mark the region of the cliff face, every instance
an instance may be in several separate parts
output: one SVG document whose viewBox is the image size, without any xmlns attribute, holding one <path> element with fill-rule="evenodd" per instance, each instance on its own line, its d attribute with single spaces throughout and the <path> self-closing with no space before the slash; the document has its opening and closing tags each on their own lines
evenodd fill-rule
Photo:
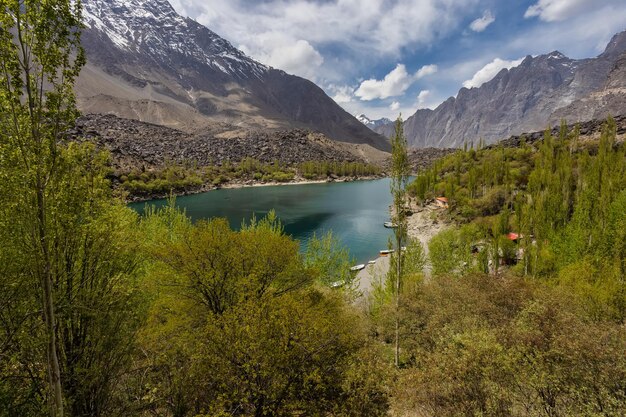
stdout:
<svg viewBox="0 0 626 417">
<path fill-rule="evenodd" d="M 519 66 L 501 71 L 490 81 L 477 88 L 462 88 L 455 98 L 451 97 L 434 110 L 425 109 L 419 110 L 405 121 L 405 131 L 409 144 L 414 147 L 462 147 L 464 143 L 477 143 L 481 138 L 487 143 L 492 143 L 506 137 L 524 132 L 542 129 L 563 119 L 570 123 L 626 113 L 626 31 L 614 36 L 604 52 L 595 59 L 572 60 L 557 51 L 536 57 L 527 56 Z M 392 134 L 393 126 L 387 125 L 375 130 L 388 137 Z"/>
</svg>

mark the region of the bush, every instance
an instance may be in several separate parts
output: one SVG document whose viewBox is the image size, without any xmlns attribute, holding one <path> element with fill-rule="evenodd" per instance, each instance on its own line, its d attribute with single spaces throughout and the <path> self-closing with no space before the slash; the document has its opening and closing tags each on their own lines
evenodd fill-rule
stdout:
<svg viewBox="0 0 626 417">
<path fill-rule="evenodd" d="M 505 191 L 503 187 L 496 187 L 489 190 L 484 196 L 477 200 L 473 201 L 473 206 L 481 216 L 489 216 L 498 214 L 502 209 L 504 205 L 505 201 Z"/>
</svg>

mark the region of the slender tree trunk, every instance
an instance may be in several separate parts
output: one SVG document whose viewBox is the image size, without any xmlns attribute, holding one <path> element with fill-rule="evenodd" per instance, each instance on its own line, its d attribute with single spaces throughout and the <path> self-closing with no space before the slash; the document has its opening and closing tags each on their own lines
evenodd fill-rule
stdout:
<svg viewBox="0 0 626 417">
<path fill-rule="evenodd" d="M 400 334 L 400 296 L 402 273 L 402 265 L 401 261 L 402 251 L 402 244 L 406 230 L 406 221 L 403 209 L 406 202 L 406 185 L 410 172 L 410 168 L 408 160 L 406 137 L 404 135 L 402 118 L 399 116 L 395 124 L 395 135 L 391 137 L 392 152 L 391 187 L 391 192 L 393 200 L 393 207 L 395 211 L 392 216 L 392 222 L 396 224 L 395 232 L 396 248 L 395 256 L 396 266 L 394 287 L 395 297 L 395 328 L 394 359 L 395 366 L 399 368 Z M 394 266 L 390 264 L 390 270 L 391 272 Z"/>
<path fill-rule="evenodd" d="M 37 180 L 38 230 L 41 249 L 41 254 L 43 258 L 43 273 L 41 277 L 43 294 L 44 319 L 46 330 L 48 369 L 50 389 L 50 394 L 52 398 L 50 410 L 51 417 L 63 417 L 64 413 L 60 369 L 57 349 L 56 334 L 56 323 L 54 307 L 52 272 L 48 242 L 48 236 L 46 230 L 46 216 L 44 186 L 40 176 Z"/>
<path fill-rule="evenodd" d="M 396 262 L 395 299 L 395 347 L 394 362 L 396 367 L 399 367 L 399 350 L 400 346 L 399 337 L 399 321 L 400 299 L 400 286 L 401 264 L 401 235 L 402 231 L 400 229 L 399 232 L 396 236 L 396 245 L 397 251 L 396 258 Z M 402 225 L 398 223 L 398 228 L 401 229 Z M 401 216 L 398 216 L 399 221 Z"/>
</svg>

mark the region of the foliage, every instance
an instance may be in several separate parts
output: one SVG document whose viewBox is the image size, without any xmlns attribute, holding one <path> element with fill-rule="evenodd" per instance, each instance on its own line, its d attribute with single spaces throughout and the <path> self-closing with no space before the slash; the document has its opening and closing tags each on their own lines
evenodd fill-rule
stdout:
<svg viewBox="0 0 626 417">
<path fill-rule="evenodd" d="M 301 163 L 295 166 L 284 165 L 276 161 L 270 164 L 261 162 L 252 158 L 246 158 L 235 164 L 227 163 L 202 167 L 198 167 L 193 164 L 173 164 L 169 163 L 163 168 L 143 171 L 137 170 L 126 172 L 119 172 L 115 175 L 122 189 L 134 196 L 150 196 L 156 194 L 180 193 L 191 190 L 198 190 L 205 184 L 211 184 L 218 187 L 229 182 L 242 181 L 275 182 L 279 183 L 290 182 L 298 177 L 311 180 L 323 180 L 331 177 L 354 178 L 370 175 L 381 175 L 381 168 L 375 165 L 356 162 L 335 162 L 313 161 Z"/>
<path fill-rule="evenodd" d="M 287 416 L 384 416 L 388 414 L 454 416 L 622 416 L 626 402 L 626 149 L 616 141 L 616 124 L 609 118 L 598 141 L 584 142 L 564 127 L 556 139 L 547 132 L 542 142 L 513 149 L 499 147 L 471 149 L 443 158 L 408 186 L 408 162 L 401 118 L 392 141 L 393 222 L 398 224 L 390 273 L 374 292 L 370 316 L 363 315 L 334 283 L 351 283 L 347 253 L 330 234 L 312 240 L 303 256 L 297 242 L 285 235 L 274 213 L 232 231 L 224 218 L 193 222 L 172 204 L 139 217 L 111 195 L 109 156 L 89 143 L 69 143 L 64 135 L 77 117 L 72 85 L 84 61 L 80 44 L 80 2 L 27 0 L 2 3 L 0 20 L 0 295 L 0 416 Z M 242 179 L 289 181 L 298 175 L 309 178 L 379 174 L 378 168 L 356 163 L 308 162 L 296 167 L 250 160 L 201 168 L 169 165 L 159 172 L 128 172 L 118 180 L 133 193 L 167 192 Z M 432 274 L 425 274 L 426 258 L 420 241 L 406 239 L 406 193 L 423 203 L 440 194 L 450 198 L 449 218 L 463 224 L 434 238 L 429 245 Z"/>
<path fill-rule="evenodd" d="M 298 164 L 298 171 L 305 179 L 322 179 L 330 176 L 351 177 L 355 177 L 371 175 L 379 175 L 382 173 L 381 168 L 375 165 L 356 162 L 336 162 L 310 161 Z"/>
<path fill-rule="evenodd" d="M 430 240 L 429 253 L 433 275 L 405 291 L 400 308 L 403 368 L 399 372 L 392 393 L 394 414 L 455 416 L 462 415 L 504 416 L 621 415 L 626 403 L 623 382 L 626 370 L 623 320 L 626 301 L 624 265 L 624 225 L 626 177 L 626 163 L 624 143 L 617 143 L 614 122 L 609 118 L 598 141 L 580 141 L 577 129 L 569 133 L 564 126 L 556 139 L 547 133 L 542 141 L 533 146 L 523 143 L 519 149 L 494 148 L 462 151 L 438 161 L 432 169 L 418 176 L 408 191 L 425 205 L 434 196 L 446 195 L 451 207 L 444 215 L 462 224 L 444 231 Z M 379 298 L 378 314 L 374 315 L 375 334 L 384 344 L 391 344 L 395 324 L 387 318 L 394 305 L 388 300 Z"/>
<path fill-rule="evenodd" d="M 328 287 L 344 287 L 348 288 L 352 282 L 353 276 L 350 271 L 352 263 L 349 254 L 348 249 L 341 244 L 330 231 L 319 239 L 315 234 L 308 240 L 303 260 L 305 267 L 316 272 L 319 282 Z"/>
<path fill-rule="evenodd" d="M 465 415 L 506 416 L 602 415 L 619 416 L 626 401 L 623 383 L 626 371 L 624 327 L 603 320 L 591 321 L 581 310 L 585 301 L 564 291 L 510 276 L 495 278 L 489 275 L 466 275 L 461 279 L 439 277 L 424 285 L 420 294 L 408 308 L 414 336 L 404 338 L 415 342 L 406 346 L 406 355 L 414 360 L 414 366 L 408 367 L 400 373 L 394 394 L 396 411 L 413 414 L 420 410 L 428 415 L 454 416 Z"/>
<path fill-rule="evenodd" d="M 150 290 L 155 298 L 148 323 L 142 332 L 141 340 L 151 374 L 138 386 L 153 387 L 150 395 L 144 402 L 144 408 L 152 410 L 166 409 L 173 416 L 202 415 L 291 415 L 300 413 L 350 415 L 344 404 L 351 404 L 371 393 L 372 415 L 383 415 L 387 408 L 387 397 L 380 378 L 364 383 L 354 380 L 354 374 L 362 375 L 366 365 L 355 356 L 365 351 L 366 339 L 357 315 L 347 306 L 341 293 L 316 287 L 313 278 L 329 283 L 333 278 L 322 276 L 329 267 L 325 263 L 331 259 L 325 251 L 336 244 L 329 234 L 305 262 L 300 256 L 297 244 L 282 233 L 282 228 L 272 213 L 268 217 L 244 226 L 240 232 L 230 230 L 224 220 L 216 219 L 191 225 L 184 220 L 185 216 L 171 206 L 156 212 L 152 211 L 142 222 L 141 230 L 157 239 L 148 239 L 146 249 L 157 266 L 149 271 L 154 280 Z M 372 361 L 380 360 L 370 355 Z"/>
</svg>

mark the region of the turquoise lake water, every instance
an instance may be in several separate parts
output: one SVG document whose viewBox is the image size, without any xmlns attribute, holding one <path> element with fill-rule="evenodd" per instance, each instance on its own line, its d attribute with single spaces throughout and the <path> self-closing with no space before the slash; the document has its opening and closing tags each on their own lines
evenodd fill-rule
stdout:
<svg viewBox="0 0 626 417">
<path fill-rule="evenodd" d="M 215 190 L 200 194 L 177 197 L 176 205 L 185 209 L 187 214 L 194 220 L 221 217 L 227 218 L 232 228 L 237 229 L 254 215 L 258 218 L 265 216 L 270 210 L 274 209 L 285 228 L 285 232 L 305 246 L 308 239 L 315 233 L 320 236 L 330 230 L 349 250 L 355 262 L 362 263 L 377 256 L 378 251 L 387 247 L 388 238 L 393 234 L 390 230 L 383 227 L 383 223 L 389 220 L 388 210 L 391 200 L 389 178 L 371 181 L 256 187 Z M 166 200 L 154 200 L 147 203 L 135 203 L 130 205 L 141 213 L 146 204 L 161 206 L 166 204 Z"/>
</svg>

